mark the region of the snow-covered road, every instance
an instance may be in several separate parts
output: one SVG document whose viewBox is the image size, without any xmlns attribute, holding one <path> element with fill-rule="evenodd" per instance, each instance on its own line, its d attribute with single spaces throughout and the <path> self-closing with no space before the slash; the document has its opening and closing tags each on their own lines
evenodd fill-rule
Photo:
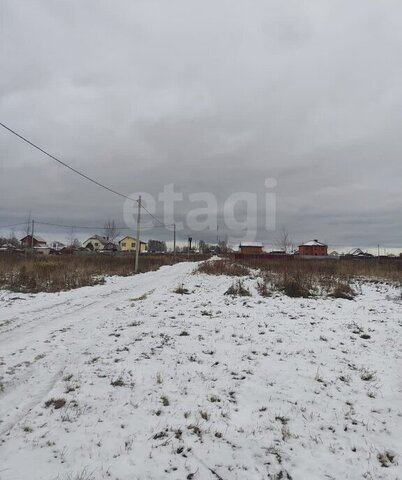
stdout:
<svg viewBox="0 0 402 480">
<path fill-rule="evenodd" d="M 257 279 L 251 276 L 244 280 L 254 295 L 235 299 L 224 294 L 233 279 L 193 274 L 194 264 L 184 263 L 132 277 L 108 279 L 107 284 L 54 294 L 23 295 L 0 291 L 0 480 L 197 479 L 391 479 L 402 478 L 402 411 L 401 354 L 402 306 L 398 291 L 386 285 L 365 285 L 355 301 L 327 299 L 290 299 L 280 294 L 264 299 L 255 290 Z M 173 292 L 181 283 L 191 292 L 186 296 Z"/>
</svg>

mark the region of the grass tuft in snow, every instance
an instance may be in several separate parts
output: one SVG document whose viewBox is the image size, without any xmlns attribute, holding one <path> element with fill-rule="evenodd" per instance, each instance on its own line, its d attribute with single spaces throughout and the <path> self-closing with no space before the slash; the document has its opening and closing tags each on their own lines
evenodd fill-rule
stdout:
<svg viewBox="0 0 402 480">
<path fill-rule="evenodd" d="M 280 286 L 280 288 L 287 296 L 292 297 L 302 297 L 306 298 L 310 296 L 310 290 L 306 284 L 305 280 L 300 276 L 296 275 L 289 277 L 285 278 Z"/>
<path fill-rule="evenodd" d="M 379 452 L 377 455 L 377 459 L 382 467 L 388 468 L 389 467 L 393 465 L 395 465 L 396 454 L 394 452 L 387 450 L 383 451 L 385 452 Z"/>
<path fill-rule="evenodd" d="M 210 417 L 211 416 L 207 413 L 209 412 L 204 411 L 200 411 L 200 415 L 203 420 L 208 421 Z"/>
<path fill-rule="evenodd" d="M 120 375 L 117 379 L 113 380 L 112 380 L 110 384 L 115 387 L 122 387 L 126 385 L 125 381 L 124 380 Z"/>
<path fill-rule="evenodd" d="M 45 402 L 45 407 L 48 408 L 52 406 L 55 409 L 60 409 L 65 406 L 66 402 L 67 401 L 63 398 L 51 398 Z"/>
<path fill-rule="evenodd" d="M 129 323 L 128 326 L 131 327 L 137 327 L 143 324 L 143 322 L 141 321 L 133 321 Z"/>
<path fill-rule="evenodd" d="M 188 294 L 190 293 L 188 289 L 184 287 L 184 284 L 180 284 L 174 291 L 174 293 L 179 294 Z"/>
<path fill-rule="evenodd" d="M 272 291 L 268 288 L 268 285 L 266 281 L 262 280 L 261 282 L 261 280 L 257 282 L 256 289 L 260 296 L 264 297 L 268 297 L 272 295 Z"/>
<path fill-rule="evenodd" d="M 333 289 L 329 296 L 336 298 L 351 300 L 356 296 L 356 293 L 349 283 L 348 283 L 344 281 L 342 282 L 338 282 Z"/>
<path fill-rule="evenodd" d="M 240 280 L 238 280 L 231 285 L 225 293 L 225 295 L 236 296 L 251 296 L 251 293 L 248 288 L 244 286 L 243 282 Z"/>
<path fill-rule="evenodd" d="M 360 376 L 361 380 L 366 381 L 373 381 L 376 377 L 376 372 L 365 369 L 363 369 Z"/>
<path fill-rule="evenodd" d="M 202 437 L 202 432 L 199 426 L 195 424 L 191 424 L 187 426 L 187 429 L 191 431 L 192 433 L 196 435 L 201 439 Z"/>
<path fill-rule="evenodd" d="M 87 468 L 86 467 L 80 472 L 75 474 L 71 473 L 69 473 L 64 477 L 57 477 L 57 479 L 55 480 L 95 480 L 95 475 L 94 477 L 93 472 L 88 472 Z"/>
<path fill-rule="evenodd" d="M 161 396 L 161 401 L 163 406 L 166 407 L 170 405 L 170 402 L 167 396 Z"/>
</svg>

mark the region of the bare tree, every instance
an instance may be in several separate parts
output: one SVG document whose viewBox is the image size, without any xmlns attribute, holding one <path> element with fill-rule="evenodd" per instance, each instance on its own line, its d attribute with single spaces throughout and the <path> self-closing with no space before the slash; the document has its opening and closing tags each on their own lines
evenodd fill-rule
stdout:
<svg viewBox="0 0 402 480">
<path fill-rule="evenodd" d="M 198 247 L 200 252 L 203 253 L 207 253 L 209 250 L 209 246 L 204 240 L 200 240 L 199 243 Z"/>
<path fill-rule="evenodd" d="M 218 242 L 218 251 L 221 253 L 227 253 L 229 249 L 228 248 L 227 242 L 224 240 L 222 240 Z"/>
<path fill-rule="evenodd" d="M 73 241 L 72 241 L 70 246 L 73 248 L 77 249 L 81 247 L 81 242 L 76 238 L 74 238 Z"/>
<path fill-rule="evenodd" d="M 150 239 L 148 241 L 148 252 L 153 253 L 159 253 L 163 252 L 163 253 L 167 251 L 167 249 L 165 241 L 162 241 Z"/>
<path fill-rule="evenodd" d="M 104 235 L 108 240 L 113 241 L 120 235 L 120 232 L 114 220 L 110 220 L 110 219 L 105 222 L 103 231 Z"/>
<path fill-rule="evenodd" d="M 20 245 L 20 243 L 15 234 L 14 230 L 11 230 L 11 231 L 8 238 L 8 243 L 16 247 L 19 247 Z"/>
<path fill-rule="evenodd" d="M 290 237 L 289 233 L 285 227 L 282 227 L 275 242 L 275 245 L 279 248 L 286 253 L 290 253 L 291 247 L 293 243 Z"/>
</svg>

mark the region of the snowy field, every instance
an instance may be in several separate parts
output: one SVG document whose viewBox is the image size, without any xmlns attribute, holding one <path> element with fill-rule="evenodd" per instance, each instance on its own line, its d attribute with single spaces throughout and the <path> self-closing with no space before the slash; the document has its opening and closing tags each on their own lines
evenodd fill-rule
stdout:
<svg viewBox="0 0 402 480">
<path fill-rule="evenodd" d="M 232 283 L 232 278 L 192 274 L 196 264 L 184 263 L 133 277 L 109 279 L 106 284 L 57 294 L 23 295 L 0 291 L 0 480 L 270 479 L 312 480 L 317 479 L 402 479 L 402 386 L 401 375 L 402 304 L 399 290 L 385 285 L 364 284 L 355 300 L 319 299 L 292 299 L 279 294 L 269 298 L 261 298 L 255 289 L 257 278 L 244 279 L 253 296 L 233 298 L 223 294 Z M 185 296 L 173 292 L 181 283 L 191 292 Z"/>
</svg>

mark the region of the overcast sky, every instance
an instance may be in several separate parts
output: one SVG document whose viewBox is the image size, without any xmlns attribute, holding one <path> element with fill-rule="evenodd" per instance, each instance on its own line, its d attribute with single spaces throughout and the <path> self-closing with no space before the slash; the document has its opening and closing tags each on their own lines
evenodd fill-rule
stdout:
<svg viewBox="0 0 402 480">
<path fill-rule="evenodd" d="M 0 120 L 81 171 L 126 194 L 142 191 L 156 195 L 170 182 L 187 198 L 190 193 L 207 191 L 216 195 L 219 211 L 229 194 L 245 191 L 258 193 L 260 200 L 254 216 L 260 219 L 256 240 L 272 244 L 276 232 L 264 232 L 264 179 L 277 179 L 277 225 L 286 227 L 296 242 L 317 238 L 332 245 L 401 246 L 402 102 L 402 5 L 400 1 L 357 0 L 169 1 L 144 0 L 108 1 L 0 0 Z M 0 134 L 0 225 L 24 221 L 30 211 L 35 219 L 70 224 L 102 225 L 107 217 L 123 223 L 123 200 L 86 182 L 1 129 Z M 193 206 L 187 200 L 177 205 L 176 218 L 179 222 Z M 216 232 L 193 235 L 198 239 L 214 240 Z M 55 230 L 52 234 L 64 238 L 67 232 Z M 223 236 L 226 228 L 220 219 L 220 232 Z M 152 236 L 163 235 L 160 228 Z"/>
</svg>

